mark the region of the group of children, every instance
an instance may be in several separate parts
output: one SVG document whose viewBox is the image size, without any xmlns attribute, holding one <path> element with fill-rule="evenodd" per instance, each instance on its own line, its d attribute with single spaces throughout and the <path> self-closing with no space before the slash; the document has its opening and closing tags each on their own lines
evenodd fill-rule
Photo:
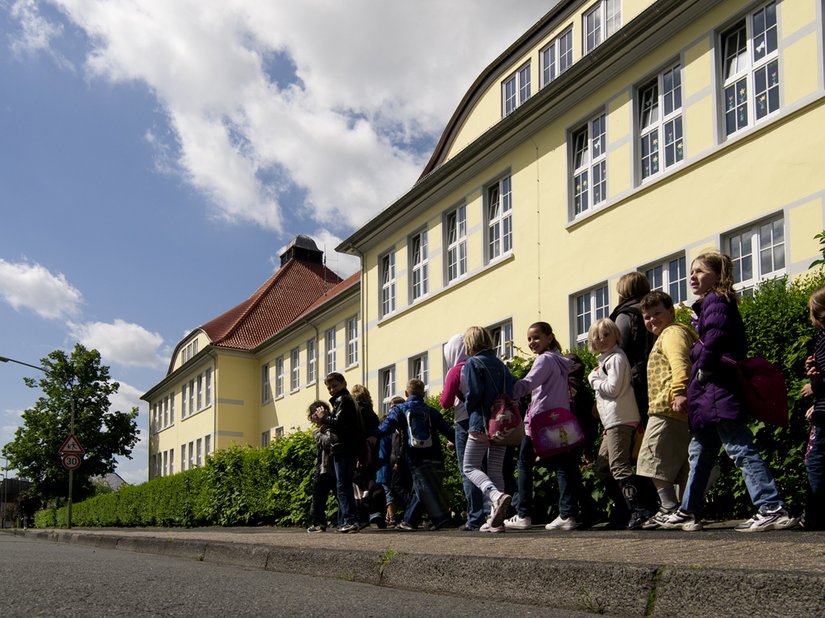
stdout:
<svg viewBox="0 0 825 618">
<path fill-rule="evenodd" d="M 809 300 L 810 318 L 818 333 L 813 353 L 805 363 L 810 380 L 801 392 L 816 401 L 807 414 L 812 425 L 806 460 L 809 484 L 804 516 L 791 517 L 769 470 L 754 445 L 736 362 L 745 359 L 747 348 L 744 325 L 738 308 L 730 256 L 708 251 L 692 262 L 689 283 L 695 296 L 693 329 L 676 322 L 673 299 L 662 291 L 652 291 L 641 273 L 630 273 L 619 280 L 620 304 L 609 318 L 597 320 L 588 331 L 588 344 L 599 362 L 587 377 L 595 397 L 595 413 L 603 426 L 603 439 L 594 465 L 613 502 L 611 525 L 618 528 L 702 530 L 701 510 L 719 452 L 722 447 L 742 473 L 756 514 L 735 527 L 736 531 L 753 532 L 802 526 L 807 529 L 825 528 L 825 288 L 818 289 Z M 394 406 L 380 425 L 366 432 L 372 445 L 378 445 L 379 482 L 383 484 L 387 508 L 386 522 L 393 524 L 399 492 L 391 483 L 405 463 L 412 477 L 412 490 L 399 530 L 414 530 L 420 525 L 422 510 L 428 511 L 432 529 L 450 522 L 450 513 L 443 487 L 443 459 L 437 432 L 447 437 L 448 448 L 456 450 L 466 501 L 465 529 L 492 533 L 532 527 L 533 467 L 539 462 L 555 473 L 559 492 L 559 516 L 545 526 L 549 530 L 571 530 L 595 523 L 593 502 L 582 490 L 581 461 L 591 418 L 579 408 L 587 389 L 576 378 L 581 365 L 575 355 L 563 355 L 549 323 L 537 322 L 528 327 L 527 344 L 536 357 L 529 374 L 517 381 L 495 354 L 491 334 L 477 326 L 447 342 L 444 356 L 450 366 L 439 404 L 454 411 L 454 428 L 424 401 L 424 384 L 412 379 L 406 389 L 407 398 Z M 524 417 L 525 434 L 518 448 L 517 493 L 508 493 L 503 470 L 507 446 L 488 435 L 492 405 L 503 396 L 518 399 L 530 394 L 530 402 Z M 312 412 L 318 447 L 317 479 L 324 468 L 325 428 L 334 430 L 336 422 Z M 329 493 L 330 481 L 316 480 L 310 532 L 320 528 L 317 503 Z M 404 461 L 388 461 L 392 439 L 403 443 Z M 516 514 L 506 518 L 512 502 Z"/>
</svg>

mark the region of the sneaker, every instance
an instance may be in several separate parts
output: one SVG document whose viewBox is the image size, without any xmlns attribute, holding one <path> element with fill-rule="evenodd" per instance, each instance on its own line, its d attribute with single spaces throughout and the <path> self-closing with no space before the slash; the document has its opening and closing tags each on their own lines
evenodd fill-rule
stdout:
<svg viewBox="0 0 825 618">
<path fill-rule="evenodd" d="M 458 527 L 458 530 L 464 532 L 475 532 L 479 531 L 479 528 L 471 525 L 467 523 L 465 523 Z"/>
<path fill-rule="evenodd" d="M 681 510 L 677 510 L 659 525 L 663 529 L 679 529 L 690 532 L 698 531 L 702 530 L 702 523 L 696 519 L 694 515 Z"/>
<path fill-rule="evenodd" d="M 645 523 L 651 519 L 652 515 L 650 511 L 644 510 L 633 512 L 626 527 L 627 530 L 637 530 L 642 529 Z"/>
<path fill-rule="evenodd" d="M 512 517 L 508 519 L 506 519 L 503 523 L 506 529 L 525 530 L 530 529 L 532 525 L 532 521 L 530 516 L 523 517 L 517 514 Z"/>
<path fill-rule="evenodd" d="M 338 532 L 343 533 L 355 533 L 359 532 L 359 528 L 358 524 L 344 524 L 338 528 Z"/>
<path fill-rule="evenodd" d="M 504 525 L 496 526 L 491 526 L 491 520 L 487 520 L 479 529 L 479 532 L 492 533 L 503 533 L 506 529 Z"/>
<path fill-rule="evenodd" d="M 385 527 L 388 528 L 393 529 L 391 528 L 396 528 L 398 524 L 398 522 L 395 516 L 390 515 L 386 515 L 385 522 Z"/>
<path fill-rule="evenodd" d="M 641 529 L 648 530 L 660 529 L 662 526 L 674 512 L 673 510 L 660 509 L 657 513 L 648 519 L 642 524 Z"/>
<path fill-rule="evenodd" d="M 407 522 L 402 520 L 396 527 L 397 530 L 409 532 L 410 531 L 415 531 L 417 530 L 417 526 L 413 526 Z"/>
<path fill-rule="evenodd" d="M 322 525 L 313 525 L 306 529 L 308 533 L 314 533 L 325 532 L 326 528 L 326 526 Z"/>
<path fill-rule="evenodd" d="M 564 518 L 560 515 L 550 523 L 546 524 L 545 529 L 548 530 L 554 530 L 567 531 L 574 530 L 578 525 L 575 517 L 571 516 Z"/>
<path fill-rule="evenodd" d="M 500 494 L 498 500 L 491 504 L 490 526 L 495 528 L 503 526 L 507 511 L 511 503 L 512 497 L 507 494 Z"/>
<path fill-rule="evenodd" d="M 791 517 L 788 512 L 784 507 L 780 506 L 770 510 L 768 510 L 763 513 L 758 513 L 750 519 L 735 526 L 735 531 L 746 532 L 757 532 L 769 530 L 787 529 L 794 527 L 800 519 Z"/>
</svg>

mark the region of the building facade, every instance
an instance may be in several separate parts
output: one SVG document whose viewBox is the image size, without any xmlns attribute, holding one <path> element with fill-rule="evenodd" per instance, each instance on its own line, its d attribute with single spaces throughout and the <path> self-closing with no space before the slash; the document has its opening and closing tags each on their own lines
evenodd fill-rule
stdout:
<svg viewBox="0 0 825 618">
<path fill-rule="evenodd" d="M 825 134 L 822 0 L 751 1 L 747 0 L 590 0 L 561 2 L 482 73 L 459 105 L 418 182 L 401 198 L 342 243 L 337 250 L 363 256 L 361 299 L 367 352 L 364 369 L 366 384 L 384 400 L 425 366 L 430 389 L 438 392 L 445 369 L 441 349 L 450 336 L 476 324 L 494 328 L 503 356 L 524 342 L 528 326 L 539 319 L 551 323 L 563 347 L 583 344 L 590 324 L 618 303 L 614 285 L 622 274 L 637 269 L 679 301 L 690 301 L 687 282 L 691 259 L 706 249 L 720 249 L 734 257 L 737 285 L 745 293 L 763 278 L 802 273 L 819 253 L 814 234 L 823 229 Z"/>
<path fill-rule="evenodd" d="M 416 185 L 337 247 L 362 259 L 360 273 L 328 290 L 251 345 L 222 337 L 214 321 L 192 332 L 177 348 L 167 378 L 144 396 L 152 408 L 151 475 L 173 472 L 200 462 L 199 453 L 231 444 L 264 444 L 277 432 L 306 426 L 305 404 L 323 393 L 318 380 L 332 368 L 369 387 L 378 408 L 403 391 L 408 378 L 420 377 L 432 393 L 440 392 L 444 374 L 443 343 L 472 324 L 491 327 L 502 357 L 521 352 L 528 326 L 539 319 L 550 323 L 565 348 L 583 344 L 590 324 L 618 304 L 615 285 L 620 275 L 637 269 L 680 302 L 691 302 L 687 284 L 691 259 L 706 249 L 719 249 L 733 256 L 737 286 L 745 294 L 764 278 L 803 273 L 820 252 L 814 235 L 825 227 L 825 68 L 824 0 L 563 0 L 483 71 L 459 104 Z"/>
</svg>

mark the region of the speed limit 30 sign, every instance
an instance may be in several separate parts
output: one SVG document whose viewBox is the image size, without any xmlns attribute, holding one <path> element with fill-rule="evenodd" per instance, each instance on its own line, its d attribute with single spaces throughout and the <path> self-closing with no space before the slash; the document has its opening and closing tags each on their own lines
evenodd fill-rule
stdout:
<svg viewBox="0 0 825 618">
<path fill-rule="evenodd" d="M 67 454 L 63 456 L 62 462 L 63 466 L 70 470 L 75 470 L 81 465 L 82 459 L 80 455 L 72 454 Z"/>
</svg>

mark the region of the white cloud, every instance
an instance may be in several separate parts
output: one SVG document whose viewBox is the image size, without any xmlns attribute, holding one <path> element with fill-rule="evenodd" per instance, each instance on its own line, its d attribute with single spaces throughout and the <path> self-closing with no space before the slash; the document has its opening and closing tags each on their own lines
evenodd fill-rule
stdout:
<svg viewBox="0 0 825 618">
<path fill-rule="evenodd" d="M 166 363 L 159 350 L 163 344 L 163 337 L 157 333 L 152 333 L 141 326 L 116 318 L 113 323 L 98 322 L 78 323 L 68 322 L 70 336 L 89 348 L 98 349 L 106 365 L 111 363 L 126 366 L 162 368 Z"/>
<path fill-rule="evenodd" d="M 10 8 L 10 15 L 19 22 L 21 27 L 18 36 L 13 39 L 11 45 L 12 52 L 17 56 L 34 55 L 40 52 L 48 54 L 60 66 L 68 70 L 74 71 L 74 67 L 70 61 L 52 47 L 52 41 L 63 34 L 63 24 L 56 24 L 42 17 L 38 10 L 35 0 L 17 0 Z"/>
<path fill-rule="evenodd" d="M 55 319 L 66 318 L 77 314 L 82 300 L 82 294 L 69 283 L 62 273 L 54 274 L 40 264 L 20 263 L 13 263 L 0 259 L 0 297 L 16 310 L 23 308 L 30 309 L 45 319 Z"/>
<path fill-rule="evenodd" d="M 478 72 L 554 4 L 545 0 L 526 0 L 516 3 L 482 0 L 395 2 L 356 0 L 344 3 L 291 0 L 260 2 L 253 0 L 177 0 L 173 2 L 138 0 L 49 0 L 73 26 L 81 28 L 90 41 L 85 66 L 89 76 L 113 82 L 142 82 L 156 95 L 173 135 L 147 130 L 146 136 L 159 154 L 158 169 L 175 170 L 212 201 L 215 216 L 231 221 L 249 221 L 291 236 L 291 213 L 284 212 L 296 190 L 306 197 L 300 216 L 344 235 L 373 216 L 414 183 L 440 131 Z M 56 36 L 73 30 L 48 21 L 31 0 L 18 0 L 14 5 L 29 49 L 57 49 Z"/>
</svg>

